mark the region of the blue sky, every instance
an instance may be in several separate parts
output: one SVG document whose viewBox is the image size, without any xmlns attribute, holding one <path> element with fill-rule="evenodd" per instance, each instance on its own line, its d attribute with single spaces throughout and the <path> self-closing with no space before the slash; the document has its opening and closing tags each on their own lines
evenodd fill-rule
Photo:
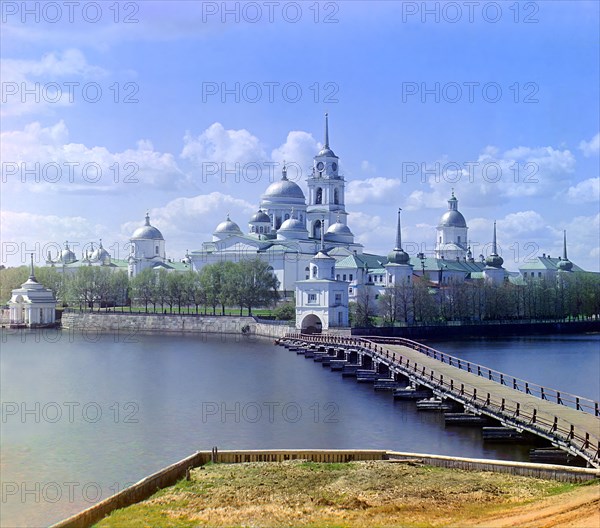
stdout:
<svg viewBox="0 0 600 528">
<path fill-rule="evenodd" d="M 117 258 L 127 254 L 127 239 L 149 209 L 152 221 L 165 235 L 168 256 L 179 260 L 187 250 L 198 249 L 228 212 L 243 229 L 284 159 L 302 169 L 294 178 L 301 186 L 323 137 L 323 113 L 330 113 L 331 143 L 347 180 L 346 199 L 349 225 L 366 251 L 386 253 L 394 246 L 395 210 L 403 207 L 403 240 L 409 253 L 433 250 L 437 223 L 453 187 L 467 221 L 475 254 L 488 251 L 493 221 L 497 219 L 499 245 L 509 270 L 534 254 L 560 254 L 563 228 L 568 230 L 569 258 L 586 269 L 600 271 L 599 184 L 599 2 L 444 2 L 144 2 L 82 2 L 71 11 L 63 2 L 29 2 L 2 2 L 2 265 L 18 265 L 26 260 L 25 252 L 35 250 L 37 260 L 69 239 L 79 255 L 85 244 L 101 239 Z"/>
</svg>

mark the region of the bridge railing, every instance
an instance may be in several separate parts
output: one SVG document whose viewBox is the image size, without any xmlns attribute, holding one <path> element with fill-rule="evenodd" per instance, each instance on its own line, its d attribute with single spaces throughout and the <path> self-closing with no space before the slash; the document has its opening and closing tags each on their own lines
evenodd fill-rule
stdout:
<svg viewBox="0 0 600 528">
<path fill-rule="evenodd" d="M 355 346 L 363 349 L 373 356 L 394 365 L 407 375 L 411 376 L 427 385 L 434 385 L 437 390 L 452 394 L 453 398 L 497 416 L 507 423 L 512 423 L 514 426 L 536 431 L 546 437 L 551 437 L 557 441 L 561 441 L 597 468 L 600 464 L 600 437 L 596 431 L 588 431 L 559 416 L 539 409 L 532 405 L 523 405 L 519 402 L 508 398 L 502 398 L 488 392 L 484 393 L 474 385 L 457 381 L 398 353 L 385 348 L 380 342 L 376 343 L 370 340 L 359 338 L 350 338 L 338 336 L 290 334 L 286 338 L 321 344 L 329 346 Z M 414 345 L 434 351 L 424 345 L 400 338 Z M 444 354 L 445 361 L 438 356 L 438 359 L 454 366 L 454 363 L 448 363 L 449 356 Z M 398 340 L 394 339 L 392 344 L 398 344 Z M 442 353 L 435 351 L 438 355 Z"/>
<path fill-rule="evenodd" d="M 561 441 L 583 456 L 588 462 L 597 467 L 600 463 L 600 436 L 584 429 L 559 416 L 539 409 L 532 405 L 523 405 L 515 400 L 499 397 L 489 392 L 483 392 L 473 385 L 457 381 L 415 361 L 388 350 L 381 346 L 375 345 L 369 348 L 369 352 L 380 359 L 389 361 L 400 367 L 407 374 L 421 380 L 426 384 L 435 385 L 436 389 L 450 393 L 454 398 L 464 403 L 496 415 L 506 422 L 511 422 L 516 427 L 523 427 L 539 432 L 542 436 L 549 437 Z"/>
<path fill-rule="evenodd" d="M 535 397 L 569 407 L 596 416 L 600 416 L 600 402 L 591 399 L 539 385 L 481 365 L 453 356 L 412 340 L 404 338 L 385 338 L 377 337 L 361 338 L 321 335 L 289 334 L 298 339 L 307 339 L 318 342 L 328 342 L 336 344 L 357 345 L 362 343 L 366 344 L 370 342 L 377 343 L 400 345 L 406 346 L 427 356 L 452 366 Z"/>
</svg>

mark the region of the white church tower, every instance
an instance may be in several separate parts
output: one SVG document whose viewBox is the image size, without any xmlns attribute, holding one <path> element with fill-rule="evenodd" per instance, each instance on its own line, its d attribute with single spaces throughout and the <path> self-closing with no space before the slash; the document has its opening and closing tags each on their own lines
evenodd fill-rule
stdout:
<svg viewBox="0 0 600 528">
<path fill-rule="evenodd" d="M 344 195 L 345 181 L 339 172 L 339 159 L 331 149 L 329 145 L 328 114 L 325 114 L 325 135 L 324 146 L 314 158 L 312 174 L 307 180 L 309 192 L 307 211 L 307 227 L 311 238 L 320 240 L 322 230 L 326 230 L 337 222 L 347 225 L 347 213 L 345 209 L 345 200 Z"/>
<path fill-rule="evenodd" d="M 146 213 L 145 221 L 145 225 L 135 230 L 130 239 L 131 248 L 131 252 L 128 258 L 128 271 L 129 277 L 133 277 L 146 268 L 153 267 L 158 263 L 162 263 L 166 262 L 165 241 L 161 232 L 150 224 L 150 220 L 149 213 Z"/>
<path fill-rule="evenodd" d="M 309 279 L 296 282 L 296 328 L 303 333 L 318 333 L 333 327 L 348 327 L 348 282 L 335 280 L 335 259 L 327 254 L 324 248 L 324 234 L 321 230 L 321 249 L 309 262 Z"/>
<path fill-rule="evenodd" d="M 465 260 L 467 253 L 467 234 L 468 228 L 464 216 L 458 210 L 458 201 L 454 194 L 453 190 L 451 197 L 448 201 L 448 211 L 443 214 L 437 227 L 437 236 L 435 248 L 435 257 L 439 259 L 461 260 Z"/>
</svg>

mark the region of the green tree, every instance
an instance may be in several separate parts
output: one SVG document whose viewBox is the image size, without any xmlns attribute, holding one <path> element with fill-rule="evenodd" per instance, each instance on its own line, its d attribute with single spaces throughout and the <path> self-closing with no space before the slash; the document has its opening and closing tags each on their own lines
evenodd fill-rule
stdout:
<svg viewBox="0 0 600 528">
<path fill-rule="evenodd" d="M 146 314 L 148 311 L 148 304 L 153 302 L 155 300 L 154 289 L 156 280 L 154 270 L 147 268 L 138 273 L 131 281 L 131 285 L 132 295 L 136 302 L 144 304 Z"/>
</svg>

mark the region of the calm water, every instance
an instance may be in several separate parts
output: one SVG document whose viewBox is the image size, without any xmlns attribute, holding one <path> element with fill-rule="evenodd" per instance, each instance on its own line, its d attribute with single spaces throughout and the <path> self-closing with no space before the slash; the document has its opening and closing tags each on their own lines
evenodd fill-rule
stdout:
<svg viewBox="0 0 600 528">
<path fill-rule="evenodd" d="M 390 393 L 375 393 L 370 385 L 361 385 L 266 340 L 213 336 L 194 337 L 147 335 L 87 336 L 66 331 L 3 333 L 0 358 L 2 415 L 1 433 L 2 526 L 37 526 L 49 524 L 80 510 L 143 477 L 198 450 L 212 448 L 378 448 L 468 456 L 527 460 L 528 447 L 482 445 L 479 429 L 445 428 L 439 414 L 417 413 L 412 403 L 394 402 Z M 556 336 L 443 342 L 429 342 L 437 348 L 535 382 L 598 399 L 600 390 L 600 336 Z"/>
</svg>

